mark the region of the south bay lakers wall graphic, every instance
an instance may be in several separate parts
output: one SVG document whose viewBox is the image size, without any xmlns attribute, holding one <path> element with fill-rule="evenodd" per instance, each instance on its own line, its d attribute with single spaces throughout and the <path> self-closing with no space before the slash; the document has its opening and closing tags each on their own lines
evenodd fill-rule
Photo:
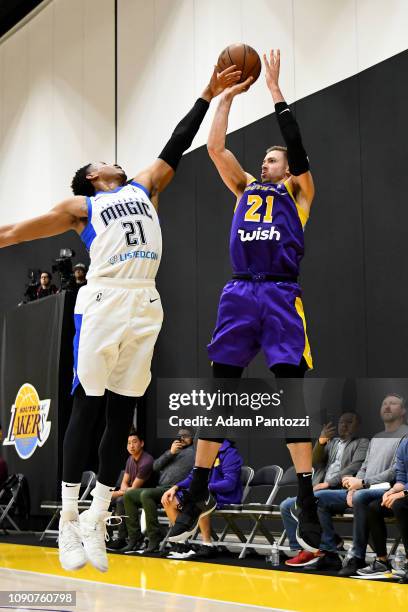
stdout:
<svg viewBox="0 0 408 612">
<path fill-rule="evenodd" d="M 51 399 L 41 400 L 35 388 L 30 383 L 26 383 L 21 386 L 18 392 L 14 403 L 11 408 L 11 419 L 8 430 L 8 433 L 2 445 L 14 445 L 17 453 L 21 459 L 27 459 L 31 457 L 36 450 L 37 446 L 42 447 L 47 440 L 51 429 L 51 422 L 47 421 Z"/>
</svg>

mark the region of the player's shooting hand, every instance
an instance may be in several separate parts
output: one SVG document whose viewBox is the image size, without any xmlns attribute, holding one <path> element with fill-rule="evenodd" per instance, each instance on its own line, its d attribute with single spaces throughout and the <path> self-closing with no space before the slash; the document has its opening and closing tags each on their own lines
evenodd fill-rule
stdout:
<svg viewBox="0 0 408 612">
<path fill-rule="evenodd" d="M 236 84 L 232 86 L 225 89 L 223 96 L 226 98 L 231 99 L 237 95 L 247 91 L 252 83 L 253 82 L 253 78 L 254 77 L 250 76 L 244 82 Z"/>
<path fill-rule="evenodd" d="M 215 97 L 221 93 L 227 88 L 230 87 L 238 82 L 241 76 L 241 71 L 236 69 L 236 65 L 231 65 L 226 69 L 220 72 L 219 71 L 217 66 L 214 66 L 214 70 L 209 83 L 206 89 L 206 91 L 211 98 Z"/>
<path fill-rule="evenodd" d="M 265 76 L 267 85 L 270 90 L 275 87 L 278 87 L 279 78 L 280 70 L 280 49 L 275 50 L 271 49 L 270 54 L 269 61 L 265 53 L 263 57 L 265 68 Z"/>
</svg>

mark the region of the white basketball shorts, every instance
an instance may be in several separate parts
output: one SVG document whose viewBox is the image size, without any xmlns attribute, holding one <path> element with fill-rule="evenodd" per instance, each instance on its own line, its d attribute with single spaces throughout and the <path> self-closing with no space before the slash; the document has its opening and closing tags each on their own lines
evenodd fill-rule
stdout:
<svg viewBox="0 0 408 612">
<path fill-rule="evenodd" d="M 106 389 L 125 396 L 137 397 L 143 395 L 151 380 L 151 373 L 150 369 L 154 346 L 162 325 L 163 315 L 160 297 L 153 280 L 136 280 L 97 278 L 91 280 L 79 290 L 75 306 L 74 371 L 73 392 L 80 383 L 88 396 L 102 396 Z"/>
</svg>

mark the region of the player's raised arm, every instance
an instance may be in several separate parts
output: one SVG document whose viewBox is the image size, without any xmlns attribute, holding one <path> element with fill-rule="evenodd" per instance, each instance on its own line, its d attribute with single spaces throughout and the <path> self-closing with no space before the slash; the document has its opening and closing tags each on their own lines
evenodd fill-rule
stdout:
<svg viewBox="0 0 408 612">
<path fill-rule="evenodd" d="M 209 107 L 211 100 L 225 89 L 239 80 L 241 72 L 235 70 L 236 66 L 232 65 L 222 72 L 217 72 L 217 68 L 215 67 L 209 83 L 192 108 L 176 127 L 171 137 L 155 162 L 136 176 L 134 180 L 144 186 L 149 192 L 153 203 L 157 206 L 158 200 L 158 194 L 164 190 L 174 176 L 183 153 L 190 147 Z"/>
<path fill-rule="evenodd" d="M 86 199 L 84 196 L 75 196 L 62 202 L 46 213 L 40 216 L 24 221 L 0 227 L 0 248 L 9 246 L 23 242 L 44 238 L 60 234 L 72 229 L 80 233 L 85 226 L 88 214 Z"/>
<path fill-rule="evenodd" d="M 280 49 L 275 51 L 271 49 L 269 60 L 265 54 L 263 55 L 266 73 L 266 83 L 271 93 L 275 106 L 276 115 L 281 132 L 287 148 L 287 154 L 289 167 L 294 193 L 299 203 L 308 213 L 315 193 L 314 188 L 313 179 L 309 169 L 309 161 L 303 145 L 301 136 L 298 124 L 289 107 L 286 103 L 279 87 L 280 59 Z"/>
<path fill-rule="evenodd" d="M 242 194 L 247 184 L 247 174 L 231 151 L 225 148 L 225 142 L 228 123 L 228 118 L 233 98 L 237 95 L 247 90 L 251 83 L 253 77 L 249 77 L 245 82 L 233 86 L 226 89 L 219 103 L 214 116 L 207 143 L 208 152 L 226 186 L 239 198 Z"/>
</svg>

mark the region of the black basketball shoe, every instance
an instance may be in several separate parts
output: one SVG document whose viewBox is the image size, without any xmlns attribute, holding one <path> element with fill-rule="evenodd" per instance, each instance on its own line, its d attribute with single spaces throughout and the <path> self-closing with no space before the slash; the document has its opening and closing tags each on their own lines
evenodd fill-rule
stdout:
<svg viewBox="0 0 408 612">
<path fill-rule="evenodd" d="M 184 495 L 182 505 L 182 509 L 169 533 L 168 541 L 173 542 L 185 542 L 194 532 L 196 530 L 199 519 L 209 514 L 215 510 L 216 506 L 216 502 L 212 495 L 208 492 L 207 496 L 204 500 L 196 501 L 192 499 L 190 494 L 187 491 Z"/>
<path fill-rule="evenodd" d="M 295 505 L 291 510 L 291 515 L 297 522 L 296 538 L 301 547 L 305 550 L 314 553 L 319 551 L 322 529 L 318 517 L 316 509 L 316 502 L 306 509 L 301 508 L 296 502 Z"/>
</svg>

